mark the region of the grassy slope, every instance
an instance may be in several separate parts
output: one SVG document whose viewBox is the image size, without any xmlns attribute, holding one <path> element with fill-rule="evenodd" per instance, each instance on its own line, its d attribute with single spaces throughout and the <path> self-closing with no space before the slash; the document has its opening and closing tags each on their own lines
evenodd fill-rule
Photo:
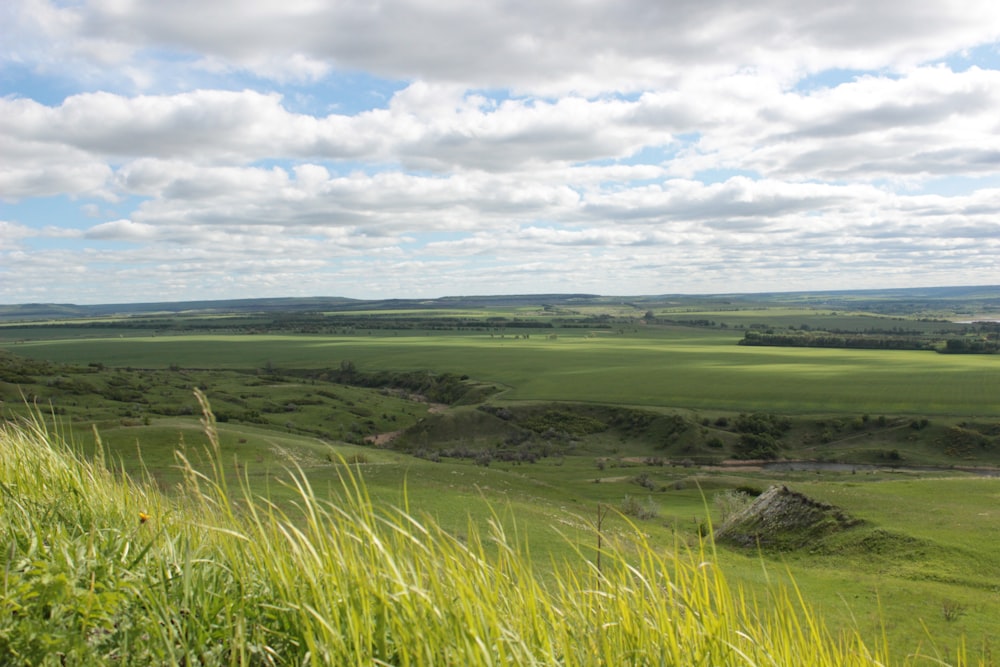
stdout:
<svg viewBox="0 0 1000 667">
<path fill-rule="evenodd" d="M 1000 600 L 996 583 L 1000 578 L 1000 556 L 991 547 L 1000 535 L 996 521 L 996 501 L 1000 494 L 1000 480 L 963 477 L 939 478 L 911 478 L 897 473 L 875 481 L 876 476 L 839 476 L 821 481 L 803 479 L 788 485 L 801 492 L 842 508 L 866 524 L 794 552 L 770 555 L 768 560 L 788 566 L 803 593 L 833 626 L 855 624 L 866 638 L 884 632 L 893 646 L 922 644 L 950 655 L 960 637 L 975 649 L 988 651 L 996 632 L 996 616 Z M 760 564 L 723 557 L 734 579 L 753 574 Z"/>
<path fill-rule="evenodd" d="M 286 477 L 298 494 L 294 515 L 268 509 L 249 487 L 227 484 L 217 455 L 207 476 L 187 468 L 185 494 L 172 500 L 72 456 L 37 427 L 0 429 L 0 457 L 13 464 L 0 470 L 0 531 L 10 539 L 1 556 L 5 580 L 0 605 L 0 659 L 27 664 L 100 664 L 122 660 L 138 664 L 530 664 L 870 665 L 886 662 L 852 636 L 836 642 L 809 613 L 780 593 L 761 609 L 734 594 L 703 553 L 670 555 L 644 541 L 640 534 L 604 542 L 600 572 L 585 564 L 593 555 L 580 552 L 576 568 L 559 568 L 544 582 L 497 522 L 482 538 L 474 523 L 459 540 L 427 519 L 419 521 L 404 513 L 375 511 L 358 479 L 345 477 L 332 505 L 316 496 L 303 477 Z"/>
<path fill-rule="evenodd" d="M 341 490 L 337 455 L 362 462 L 353 467 L 362 475 L 378 507 L 402 507 L 458 536 L 467 536 L 471 526 L 483 526 L 495 519 L 529 548 L 538 572 L 552 572 L 552 564 L 576 559 L 576 549 L 592 550 L 595 543 L 594 525 L 599 505 L 618 509 L 628 496 L 656 509 L 656 516 L 638 522 L 651 544 L 694 543 L 716 493 L 741 485 L 763 488 L 778 481 L 845 508 L 869 522 L 869 527 L 802 552 L 766 555 L 763 561 L 754 554 L 722 549 L 718 555 L 731 579 L 766 600 L 769 580 L 786 581 L 783 570 L 788 565 L 807 598 L 838 631 L 856 628 L 871 646 L 881 641 L 882 630 L 895 653 L 931 643 L 951 657 L 961 636 L 977 648 L 991 636 L 997 603 L 994 583 L 1000 576 L 1000 566 L 991 550 L 997 531 L 991 524 L 1000 480 L 912 478 L 902 473 L 778 473 L 691 469 L 645 463 L 644 450 L 616 441 L 582 441 L 573 453 L 526 464 L 495 462 L 488 467 L 447 459 L 437 464 L 388 450 L 345 444 L 325 445 L 312 438 L 237 424 L 219 424 L 221 461 L 227 474 L 244 476 L 255 492 L 268 495 L 284 506 L 298 496 L 278 481 L 287 465 L 299 465 L 322 497 L 337 497 Z M 117 428 L 102 436 L 113 460 L 120 457 L 135 471 L 135 453 L 140 450 L 154 482 L 168 492 L 180 488 L 185 476 L 171 453 L 180 444 L 191 460 L 208 466 L 203 453 L 207 443 L 199 423 L 189 418 L 169 418 L 148 427 Z M 603 527 L 606 536 L 631 534 L 628 524 L 612 513 Z M 946 604 L 960 604 L 961 616 L 952 622 L 943 617 Z M 92 450 L 91 438 L 79 437 L 85 450 Z"/>
<path fill-rule="evenodd" d="M 378 506 L 404 506 L 456 535 L 467 536 L 470 524 L 482 526 L 495 518 L 530 549 L 538 571 L 551 572 L 551 563 L 575 559 L 575 549 L 592 550 L 598 504 L 617 509 L 627 495 L 656 507 L 657 516 L 637 522 L 652 545 L 694 542 L 717 493 L 743 484 L 762 488 L 772 483 L 786 483 L 818 499 L 838 505 L 867 522 L 865 526 L 799 552 L 766 554 L 763 559 L 753 553 L 721 549 L 717 555 L 730 579 L 766 600 L 770 581 L 789 581 L 783 572 L 789 567 L 809 603 L 838 631 L 856 628 L 871 646 L 884 635 L 895 653 L 931 646 L 952 659 L 963 637 L 974 650 L 988 643 L 994 631 L 1000 561 L 992 549 L 997 537 L 994 508 L 1000 489 L 1000 480 L 969 477 L 925 478 L 887 471 L 875 473 L 785 473 L 708 471 L 631 463 L 626 458 L 601 470 L 586 452 L 530 464 L 494 463 L 489 468 L 447 460 L 435 464 L 393 452 L 343 445 L 336 448 L 342 456 L 362 455 L 369 461 L 357 466 Z M 320 457 L 308 458 L 308 449 L 298 456 L 313 485 L 323 496 L 339 494 L 338 466 Z M 291 499 L 275 478 L 282 460 L 262 464 L 249 462 L 244 472 L 256 489 L 263 489 L 268 478 L 270 492 L 279 503 Z M 606 535 L 628 535 L 632 529 L 613 513 L 604 526 Z M 962 611 L 956 620 L 945 619 L 945 608 L 954 602 Z M 195 450 L 204 441 L 188 430 L 188 450 Z M 281 443 L 291 451 L 310 443 L 289 438 Z M 231 426 L 222 429 L 224 443 Z"/>
</svg>

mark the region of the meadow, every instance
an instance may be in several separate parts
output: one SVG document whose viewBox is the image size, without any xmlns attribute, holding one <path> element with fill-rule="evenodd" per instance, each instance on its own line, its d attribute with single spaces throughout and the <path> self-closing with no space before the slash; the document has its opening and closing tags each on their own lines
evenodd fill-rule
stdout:
<svg viewBox="0 0 1000 667">
<path fill-rule="evenodd" d="M 918 351 L 895 351 L 886 355 L 855 350 L 742 347 L 737 334 L 680 327 L 645 328 L 626 333 L 579 331 L 503 335 L 424 332 L 407 335 L 193 335 L 78 338 L 7 343 L 5 348 L 21 356 L 74 364 L 100 363 L 115 367 L 252 369 L 273 366 L 280 368 L 334 368 L 347 359 L 363 370 L 429 370 L 461 374 L 504 387 L 506 400 L 556 400 L 705 409 L 768 410 L 795 413 L 820 412 L 1000 416 L 1000 404 L 992 398 L 1000 391 L 1000 355 L 941 355 Z"/>
<path fill-rule="evenodd" d="M 345 468 L 332 501 L 315 493 L 307 476 L 292 471 L 284 484 L 297 498 L 290 513 L 262 500 L 249 481 L 227 481 L 209 413 L 204 426 L 215 453 L 205 472 L 184 463 L 184 491 L 171 499 L 74 454 L 39 422 L 0 428 L 0 451 L 9 465 L 0 470 L 1 526 L 8 537 L 0 625 L 0 654 L 8 664 L 321 665 L 555 664 L 880 665 L 888 659 L 886 646 L 867 647 L 857 634 L 832 634 L 792 592 L 775 588 L 763 606 L 730 587 L 703 544 L 691 551 L 675 540 L 671 552 L 655 546 L 634 530 L 627 539 L 611 538 L 540 578 L 523 544 L 506 532 L 496 514 L 483 528 L 471 521 L 461 537 L 403 509 L 381 510 L 370 501 L 364 479 Z"/>
<path fill-rule="evenodd" d="M 287 512 L 303 501 L 299 488 L 287 485 L 289 470 L 298 471 L 318 499 L 344 499 L 344 462 L 357 474 L 375 508 L 402 508 L 419 523 L 496 556 L 492 540 L 480 546 L 476 532 L 492 524 L 525 552 L 534 579 L 559 587 L 564 571 L 589 572 L 598 535 L 619 545 L 623 562 L 704 546 L 703 540 L 725 517 L 733 494 L 782 484 L 851 513 L 859 525 L 793 550 L 758 550 L 716 545 L 710 554 L 733 587 L 785 615 L 780 588 L 792 584 L 833 635 L 860 641 L 888 664 L 994 664 L 991 643 L 1000 609 L 1000 561 L 994 553 L 1000 480 L 980 474 L 1000 464 L 999 355 L 947 355 L 934 352 L 748 347 L 737 344 L 747 323 L 851 329 L 914 329 L 925 335 L 965 335 L 939 316 L 914 318 L 789 305 L 710 308 L 697 299 L 688 304 L 662 303 L 510 307 L 373 310 L 291 317 L 198 315 L 109 321 L 24 323 L 0 326 L 0 348 L 13 356 L 0 387 L 5 417 L 26 414 L 21 392 L 29 392 L 58 435 L 172 498 L 185 496 L 189 461 L 198 469 L 218 469 Z M 788 420 L 778 457 L 847 463 L 840 469 L 781 471 L 729 459 L 740 450 L 739 417 L 746 413 L 779 415 Z M 451 377 L 445 388 L 466 387 L 469 392 L 446 406 L 372 378 Z M 200 388 L 218 416 L 217 456 L 211 452 L 193 389 Z M 372 436 L 399 431 L 397 439 L 377 445 Z M 345 366 L 358 375 L 343 383 Z"/>
</svg>

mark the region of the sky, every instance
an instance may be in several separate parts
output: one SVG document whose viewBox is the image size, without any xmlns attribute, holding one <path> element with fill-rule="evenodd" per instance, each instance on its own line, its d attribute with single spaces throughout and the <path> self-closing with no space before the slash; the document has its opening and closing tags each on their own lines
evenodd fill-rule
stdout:
<svg viewBox="0 0 1000 667">
<path fill-rule="evenodd" d="M 980 0 L 476 0 L 4 0 L 0 9 L 0 303 L 115 303 L 294 296 L 341 296 L 361 299 L 578 292 L 608 295 L 692 294 L 1000 284 L 1000 2 Z"/>
</svg>

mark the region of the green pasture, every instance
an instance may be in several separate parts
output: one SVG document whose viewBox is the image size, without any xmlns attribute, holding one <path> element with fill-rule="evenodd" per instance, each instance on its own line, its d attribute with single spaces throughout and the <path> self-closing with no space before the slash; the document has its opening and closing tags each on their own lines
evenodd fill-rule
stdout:
<svg viewBox="0 0 1000 667">
<path fill-rule="evenodd" d="M 427 517 L 455 535 L 464 535 L 472 528 L 498 518 L 512 536 L 530 547 L 541 567 L 577 559 L 579 550 L 595 549 L 594 527 L 599 504 L 614 508 L 620 505 L 626 495 L 649 497 L 651 492 L 632 481 L 639 470 L 615 470 L 599 474 L 591 456 L 548 459 L 529 466 L 504 463 L 484 467 L 465 461 L 447 459 L 437 463 L 385 449 L 339 442 L 331 443 L 308 437 L 240 424 L 217 424 L 223 469 L 230 478 L 244 478 L 258 494 L 280 504 L 296 501 L 297 491 L 286 483 L 290 471 L 303 471 L 318 495 L 335 500 L 343 490 L 342 477 L 349 470 L 363 477 L 368 492 L 379 507 L 406 507 L 414 516 Z M 197 418 L 158 418 L 150 426 L 124 427 L 109 423 L 72 435 L 76 448 L 89 457 L 98 451 L 112 467 L 122 469 L 134 478 L 146 480 L 165 492 L 180 491 L 184 478 L 180 454 L 201 470 L 211 466 L 211 455 L 202 423 Z M 680 520 L 682 532 L 695 536 L 699 522 L 704 516 L 705 502 L 696 484 L 679 485 L 662 523 L 653 523 L 648 528 L 668 542 Z M 604 525 L 609 535 L 630 530 L 622 517 L 612 512 Z"/>
<path fill-rule="evenodd" d="M 1000 625 L 1000 553 L 993 547 L 1000 538 L 1000 479 L 968 477 L 919 478 L 903 473 L 873 481 L 864 481 L 864 477 L 844 476 L 795 483 L 795 490 L 842 508 L 866 523 L 818 549 L 784 555 L 776 561 L 789 568 L 806 597 L 826 619 L 840 623 L 856 622 L 873 636 L 883 629 L 894 644 L 935 646 L 951 657 L 961 636 L 973 652 L 986 646 L 990 652 Z"/>
<path fill-rule="evenodd" d="M 323 312 L 326 316 L 351 318 L 366 316 L 376 319 L 391 319 L 397 317 L 416 317 L 429 319 L 437 317 L 482 319 L 503 317 L 504 318 L 534 316 L 540 315 L 550 317 L 542 308 L 532 306 L 516 308 L 477 308 L 473 309 L 457 308 L 426 308 L 364 309 L 344 311 L 333 311 Z"/>
<path fill-rule="evenodd" d="M 271 432 L 306 435 L 326 440 L 360 442 L 367 436 L 406 428 L 427 412 L 427 406 L 387 391 L 272 375 L 266 372 L 167 368 L 144 370 L 134 368 L 69 365 L 64 366 L 44 365 L 34 371 L 29 384 L 0 381 L 0 417 L 25 413 L 26 403 L 33 403 L 46 412 L 52 412 L 78 431 L 88 431 L 93 425 L 106 432 L 134 434 L 134 438 L 158 438 L 156 432 L 148 434 L 142 429 L 161 425 L 165 419 L 201 414 L 193 393 L 196 386 L 207 394 L 220 421 L 266 426 Z"/>
<path fill-rule="evenodd" d="M 596 521 L 601 508 L 608 509 L 602 531 L 605 541 L 632 533 L 631 520 L 656 549 L 669 549 L 678 542 L 694 545 L 708 520 L 721 521 L 715 495 L 742 485 L 762 489 L 777 482 L 839 506 L 867 522 L 841 538 L 800 552 L 762 554 L 719 547 L 717 556 L 729 580 L 766 603 L 775 583 L 795 582 L 809 603 L 834 630 L 858 630 L 869 644 L 880 642 L 883 633 L 895 653 L 932 643 L 946 660 L 954 656 L 959 637 L 965 637 L 974 651 L 991 637 L 1000 603 L 1000 559 L 991 549 L 999 536 L 996 508 L 1000 495 L 1000 480 L 955 477 L 944 479 L 922 478 L 906 472 L 836 473 L 733 471 L 655 464 L 630 442 L 583 441 L 571 453 L 530 464 L 495 462 L 487 467 L 449 458 L 436 463 L 384 449 L 333 442 L 254 425 L 226 423 L 217 424 L 225 474 L 246 479 L 255 492 L 283 505 L 295 501 L 297 492 L 286 484 L 289 469 L 302 469 L 318 496 L 336 501 L 345 469 L 360 473 L 377 506 L 405 506 L 412 515 L 429 518 L 459 539 L 492 520 L 499 521 L 518 544 L 523 544 L 543 574 L 557 563 L 578 562 L 580 553 L 592 556 L 596 547 Z M 168 491 L 179 488 L 182 477 L 174 451 L 180 451 L 200 469 L 210 465 L 203 428 L 196 417 L 155 417 L 149 425 L 129 426 L 113 421 L 96 424 L 109 461 L 123 463 L 132 474 Z M 654 510 L 649 517 L 624 517 L 617 513 L 629 497 Z M 93 436 L 85 429 L 76 435 L 79 447 L 93 451 Z M 944 617 L 949 604 L 960 611 L 954 620 Z"/>
<path fill-rule="evenodd" d="M 898 469 L 859 473 L 773 472 L 672 466 L 654 463 L 663 443 L 602 433 L 579 439 L 564 450 L 533 463 L 493 461 L 487 466 L 445 457 L 439 463 L 360 443 L 363 436 L 432 422 L 425 405 L 388 392 L 297 379 L 291 371 L 336 369 L 349 360 L 361 372 L 414 370 L 452 373 L 500 388 L 489 403 L 525 406 L 550 402 L 612 404 L 678 411 L 709 436 L 718 416 L 757 410 L 795 416 L 786 454 L 831 459 L 845 452 L 862 462 L 898 448 L 902 457 L 948 466 L 966 461 L 942 444 L 953 425 L 966 421 L 984 425 L 984 434 L 1000 414 L 1000 355 L 946 355 L 924 352 L 739 346 L 743 326 L 762 321 L 783 327 L 931 329 L 945 324 L 851 313 L 784 308 L 730 311 L 671 308 L 661 303 L 652 308 L 660 318 L 714 320 L 731 328 L 651 325 L 622 321 L 600 328 L 509 329 L 482 333 L 364 329 L 341 335 L 213 334 L 156 335 L 112 327 L 32 327 L 0 327 L 0 347 L 18 356 L 76 365 L 80 373 L 67 373 L 65 389 L 80 392 L 58 397 L 74 439 L 87 451 L 94 452 L 94 425 L 110 460 L 163 489 L 176 489 L 182 478 L 175 451 L 203 464 L 206 441 L 191 390 L 201 386 L 218 415 L 233 417 L 217 425 L 225 470 L 281 505 L 298 497 L 286 484 L 288 469 L 301 469 L 320 497 L 336 499 L 345 470 L 359 471 L 378 506 L 402 506 L 461 538 L 494 519 L 528 549 L 541 570 L 594 553 L 597 518 L 607 510 L 602 536 L 611 541 L 637 527 L 656 549 L 695 543 L 708 524 L 722 519 L 715 497 L 740 486 L 762 489 L 777 482 L 842 508 L 864 521 L 862 526 L 800 551 L 762 554 L 719 546 L 717 556 L 730 580 L 766 602 L 775 582 L 796 582 L 806 601 L 835 629 L 857 629 L 870 645 L 886 639 L 897 656 L 920 645 L 952 663 L 962 637 L 973 655 L 987 653 L 1000 616 L 1000 559 L 994 547 L 1000 537 L 1000 481 L 953 474 L 939 479 Z M 542 308 L 375 312 L 371 315 L 549 317 Z M 85 382 L 152 399 L 142 404 L 87 395 Z M 644 313 L 624 305 L 558 309 L 590 316 Z M 974 452 L 983 462 L 995 460 L 996 438 L 990 434 Z M 457 433 L 455 443 L 493 448 L 503 435 L 490 433 L 477 443 Z M 446 413 L 458 432 L 474 406 L 462 406 Z M 627 497 L 650 515 L 622 517 Z M 47 376 L 32 388 L 43 396 L 59 382 Z M 920 432 L 910 427 L 914 418 L 930 418 L 933 426 Z M 255 410 L 267 423 L 253 422 L 245 415 Z M 155 412 L 146 405 L 171 406 L 172 412 Z"/>
<path fill-rule="evenodd" d="M 672 523 L 651 518 L 627 525 L 608 512 L 598 553 L 595 527 L 558 505 L 563 499 L 501 471 L 442 465 L 427 471 L 426 483 L 467 513 L 466 530 L 440 527 L 409 498 L 404 515 L 368 501 L 369 481 L 395 465 L 330 463 L 322 474 L 314 464 L 282 480 L 296 488 L 283 501 L 268 492 L 283 485 L 236 484 L 224 459 L 209 457 L 195 468 L 186 467 L 184 495 L 168 497 L 60 452 L 43 431 L 7 427 L 0 435 L 5 460 L 17 463 L 0 468 L 2 525 L 10 543 L 3 553 L 5 580 L 0 652 L 6 662 L 21 664 L 253 664 L 292 663 L 341 664 L 345 658 L 367 664 L 725 664 L 840 665 L 949 664 L 922 650 L 919 662 L 908 659 L 917 644 L 873 641 L 845 626 L 828 627 L 794 594 L 786 595 L 766 582 L 789 579 L 767 565 L 731 587 L 715 553 L 664 529 Z M 535 529 L 556 523 L 549 544 L 565 543 L 568 530 L 588 539 L 542 570 L 536 545 L 548 546 Z M 482 489 L 481 503 L 443 488 Z M 941 657 L 951 663 L 958 638 L 946 637 Z M 485 486 L 509 481 L 508 500 Z M 340 474 L 327 490 L 322 479 L 331 469 Z M 394 474 L 415 472 L 402 460 Z M 280 505 L 257 505 L 262 495 Z M 343 476 L 364 469 L 362 478 Z"/>
<path fill-rule="evenodd" d="M 739 411 L 764 410 L 787 413 L 845 413 L 997 416 L 1000 412 L 1000 355 L 946 355 L 917 351 L 882 351 L 738 346 L 735 333 L 685 328 L 659 328 L 628 333 L 558 330 L 554 339 L 543 333 L 504 335 L 433 334 L 340 336 L 204 335 L 46 340 L 2 344 L 14 354 L 59 362 L 145 368 L 179 366 L 185 368 L 335 368 L 348 359 L 362 370 L 428 370 L 461 374 L 505 388 L 504 401 L 558 400 Z"/>
<path fill-rule="evenodd" d="M 317 495 L 337 501 L 346 467 L 360 475 L 377 506 L 405 507 L 412 515 L 429 519 L 459 538 L 496 520 L 513 540 L 527 549 L 542 576 L 557 564 L 578 562 L 581 554 L 594 558 L 598 517 L 603 509 L 602 540 L 612 542 L 639 529 L 655 550 L 669 550 L 679 543 L 695 546 L 705 526 L 722 522 L 715 496 L 730 489 L 785 484 L 816 499 L 842 508 L 865 523 L 843 534 L 797 552 L 763 553 L 718 546 L 715 554 L 729 581 L 766 605 L 776 585 L 793 585 L 834 631 L 858 631 L 870 646 L 886 641 L 896 655 L 918 646 L 950 663 L 963 637 L 974 654 L 994 636 L 1000 601 L 1000 555 L 992 548 L 1000 537 L 1000 480 L 961 475 L 931 477 L 890 470 L 860 473 L 730 471 L 665 465 L 598 450 L 545 459 L 534 464 L 496 463 L 486 467 L 449 459 L 434 463 L 388 450 L 338 443 L 333 445 L 244 425 L 219 424 L 226 474 L 245 478 L 257 492 L 281 504 L 295 501 L 297 492 L 285 483 L 288 469 L 301 469 Z M 198 467 L 207 466 L 206 440 L 196 419 L 162 420 L 139 440 L 127 429 L 114 429 L 102 435 L 111 456 L 129 460 L 127 452 L 141 448 L 148 467 L 166 466 L 171 437 Z M 177 468 L 161 468 L 151 479 L 168 491 L 181 481 Z M 626 517 L 619 513 L 629 496 L 653 511 L 649 517 Z"/>
<path fill-rule="evenodd" d="M 806 326 L 812 329 L 852 332 L 863 332 L 871 330 L 886 331 L 918 331 L 926 333 L 957 330 L 964 327 L 956 323 L 948 321 L 894 317 L 869 313 L 803 308 L 774 307 L 776 308 L 720 310 L 667 309 L 654 311 L 657 316 L 681 322 L 706 320 L 731 327 L 744 329 L 757 327 L 794 328 L 799 329 Z"/>
</svg>

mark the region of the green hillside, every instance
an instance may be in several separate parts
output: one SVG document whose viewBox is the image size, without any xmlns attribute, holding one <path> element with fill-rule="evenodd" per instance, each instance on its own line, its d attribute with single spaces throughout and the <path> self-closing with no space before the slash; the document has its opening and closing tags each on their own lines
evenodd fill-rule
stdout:
<svg viewBox="0 0 1000 667">
<path fill-rule="evenodd" d="M 891 336 L 992 341 L 992 325 L 957 321 L 990 312 L 995 300 L 985 289 L 905 294 L 877 294 L 607 298 L 586 295 L 474 298 L 412 302 L 302 304 L 302 308 L 259 310 L 213 303 L 189 312 L 126 311 L 42 319 L 19 318 L 0 325 L 0 413 L 15 440 L 71 441 L 75 465 L 101 464 L 166 508 L 148 514 L 180 516 L 204 529 L 227 506 L 242 522 L 253 498 L 270 502 L 265 513 L 304 531 L 311 519 L 301 508 L 316 505 L 336 514 L 356 501 L 342 474 L 354 474 L 381 526 L 403 524 L 491 555 L 514 552 L 541 587 L 564 586 L 582 599 L 595 589 L 596 543 L 614 546 L 611 562 L 670 570 L 681 566 L 656 559 L 690 552 L 725 573 L 727 594 L 756 600 L 765 615 L 789 610 L 775 587 L 792 584 L 835 637 L 864 644 L 868 655 L 892 655 L 887 664 L 988 664 L 997 615 L 996 498 L 1000 460 L 1000 376 L 996 354 L 940 354 L 932 350 L 860 349 L 740 345 L 748 331 L 774 331 L 776 335 Z M 716 525 L 776 484 L 853 518 L 845 530 L 745 531 L 744 543 L 720 543 L 705 556 L 700 545 Z M 6 483 L 4 517 L 25 514 L 36 532 L 67 508 L 22 499 L 24 480 Z M 565 637 L 562 650 L 534 662 L 593 665 L 578 654 L 570 661 Z M 225 499 L 199 500 L 222 473 L 231 481 Z M 269 664 L 266 649 L 248 648 L 229 662 Z M 211 438 L 204 431 L 199 393 L 211 403 L 216 424 Z M 6 604 L 24 606 L 32 588 L 7 587 Z M 39 546 L 17 537 L 7 554 L 40 555 Z M 596 648 L 606 664 L 621 664 L 624 648 Z M 21 642 L 40 629 L 19 624 L 3 636 Z M 250 534 L 256 527 L 226 525 L 222 533 Z M 8 573 L 28 562 L 24 555 L 6 560 Z M 493 628 L 466 639 L 523 631 Z M 175 664 L 217 660 L 188 653 Z M 60 529 L 77 536 L 92 535 L 89 527 Z M 132 555 L 146 546 L 117 544 Z"/>
<path fill-rule="evenodd" d="M 341 462 L 341 485 L 330 500 L 316 496 L 305 476 L 291 471 L 281 482 L 296 494 L 295 509 L 286 513 L 259 496 L 245 481 L 227 480 L 217 453 L 204 473 L 184 464 L 185 492 L 174 499 L 80 459 L 36 425 L 0 429 L 0 455 L 8 463 L 0 474 L 0 525 L 10 544 L 3 550 L 4 583 L 0 621 L 0 657 L 18 664 L 359 664 L 561 664 L 866 665 L 885 664 L 884 648 L 867 648 L 856 635 L 833 636 L 788 593 L 777 590 L 762 608 L 732 589 L 706 552 L 656 548 L 634 530 L 603 540 L 598 550 L 582 551 L 541 578 L 518 542 L 495 520 L 482 533 L 472 525 L 462 538 L 403 511 L 382 511 L 371 504 L 363 481 Z M 206 426 L 210 441 L 215 430 L 209 416 Z"/>
</svg>

